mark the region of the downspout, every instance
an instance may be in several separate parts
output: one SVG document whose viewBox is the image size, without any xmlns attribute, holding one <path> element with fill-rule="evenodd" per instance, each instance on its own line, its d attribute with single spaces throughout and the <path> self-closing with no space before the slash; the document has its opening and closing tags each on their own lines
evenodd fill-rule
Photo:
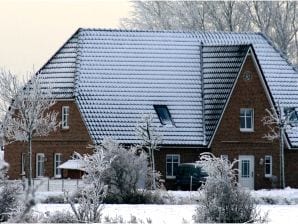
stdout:
<svg viewBox="0 0 298 224">
<path fill-rule="evenodd" d="M 200 42 L 200 62 L 201 78 L 201 89 L 202 105 L 202 117 L 203 133 L 203 145 L 206 145 L 206 132 L 205 115 L 205 100 L 204 95 L 205 97 L 204 90 L 204 79 L 203 62 L 203 42 Z"/>
</svg>

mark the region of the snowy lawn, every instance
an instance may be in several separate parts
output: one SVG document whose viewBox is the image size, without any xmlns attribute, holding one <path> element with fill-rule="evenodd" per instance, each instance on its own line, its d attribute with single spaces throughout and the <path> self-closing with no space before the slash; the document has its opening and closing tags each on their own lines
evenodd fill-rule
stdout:
<svg viewBox="0 0 298 224">
<path fill-rule="evenodd" d="M 252 196 L 256 199 L 257 204 L 262 204 L 291 205 L 298 205 L 298 189 L 288 188 L 282 190 L 278 189 L 270 190 L 263 190 L 251 191 Z M 190 192 L 188 191 L 161 191 L 160 193 L 163 199 L 165 204 L 174 204 L 178 205 L 187 204 L 196 204 L 200 200 L 200 196 L 199 192 L 195 191 Z M 64 195 L 62 191 L 54 191 L 50 192 L 36 192 L 37 199 L 41 202 L 45 201 L 51 197 L 56 197 L 62 199 L 59 201 L 63 201 Z M 56 203 L 54 200 L 52 203 Z"/>
<path fill-rule="evenodd" d="M 103 217 L 106 216 L 114 217 L 118 216 L 122 216 L 125 221 L 130 220 L 131 215 L 136 217 L 136 218 L 140 219 L 145 223 L 147 223 L 147 219 L 151 219 L 153 223 L 169 223 L 174 224 L 189 223 L 193 223 L 192 218 L 196 205 L 124 205 L 126 204 L 118 205 L 113 205 L 109 204 L 104 207 L 103 213 Z M 269 223 L 284 223 L 285 221 L 288 223 L 297 223 L 298 217 L 298 205 L 259 205 L 258 207 L 263 215 L 265 213 L 268 211 L 269 216 Z M 69 204 L 38 204 L 34 210 L 42 213 L 49 211 L 50 212 L 67 210 L 71 210 Z"/>
</svg>

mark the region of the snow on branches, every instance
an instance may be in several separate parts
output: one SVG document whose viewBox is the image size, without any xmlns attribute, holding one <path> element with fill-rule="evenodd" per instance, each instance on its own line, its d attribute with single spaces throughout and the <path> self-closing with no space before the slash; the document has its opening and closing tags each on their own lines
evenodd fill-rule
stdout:
<svg viewBox="0 0 298 224">
<path fill-rule="evenodd" d="M 11 88 L 19 90 L 15 92 L 11 91 L 11 97 L 10 106 L 7 112 L 3 123 L 4 127 L 4 134 L 6 138 L 9 142 L 16 141 L 24 141 L 28 142 L 32 137 L 37 136 L 46 136 L 51 132 L 56 130 L 59 124 L 57 120 L 58 112 L 50 110 L 51 108 L 56 102 L 49 83 L 46 87 L 43 80 L 38 75 L 31 78 L 22 88 L 22 86 Z M 14 80 L 16 77 L 9 76 Z"/>
<path fill-rule="evenodd" d="M 144 149 L 148 156 L 149 161 L 148 178 L 149 176 L 152 181 L 151 186 L 152 189 L 156 189 L 157 185 L 156 182 L 157 176 L 161 177 L 155 169 L 155 163 L 154 152 L 159 149 L 159 145 L 161 144 L 162 140 L 161 136 L 157 134 L 157 133 L 153 124 L 153 118 L 152 114 L 147 114 L 149 115 L 143 115 L 140 121 L 137 123 L 136 128 L 136 135 L 141 139 L 141 143 L 140 148 Z"/>
</svg>

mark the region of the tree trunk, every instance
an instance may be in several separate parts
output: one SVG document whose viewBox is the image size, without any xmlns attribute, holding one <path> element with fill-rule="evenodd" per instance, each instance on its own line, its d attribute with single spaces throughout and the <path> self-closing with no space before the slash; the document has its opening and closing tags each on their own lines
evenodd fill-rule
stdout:
<svg viewBox="0 0 298 224">
<path fill-rule="evenodd" d="M 156 185 L 155 170 L 155 166 L 154 153 L 154 149 L 150 149 L 152 150 L 152 171 L 153 185 L 153 190 L 156 190 Z"/>
<path fill-rule="evenodd" d="M 29 154 L 28 152 L 29 156 L 29 167 L 28 182 L 28 187 L 31 187 L 32 183 L 32 137 L 30 133 L 29 135 L 29 139 L 28 137 L 29 143 Z"/>
</svg>

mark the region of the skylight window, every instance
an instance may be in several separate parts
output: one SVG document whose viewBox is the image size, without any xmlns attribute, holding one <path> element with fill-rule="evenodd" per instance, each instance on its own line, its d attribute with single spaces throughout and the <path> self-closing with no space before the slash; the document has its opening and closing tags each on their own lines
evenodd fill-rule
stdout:
<svg viewBox="0 0 298 224">
<path fill-rule="evenodd" d="M 173 125 L 173 121 L 171 117 L 171 115 L 166 105 L 154 105 L 154 108 L 159 118 L 162 125 Z"/>
</svg>

